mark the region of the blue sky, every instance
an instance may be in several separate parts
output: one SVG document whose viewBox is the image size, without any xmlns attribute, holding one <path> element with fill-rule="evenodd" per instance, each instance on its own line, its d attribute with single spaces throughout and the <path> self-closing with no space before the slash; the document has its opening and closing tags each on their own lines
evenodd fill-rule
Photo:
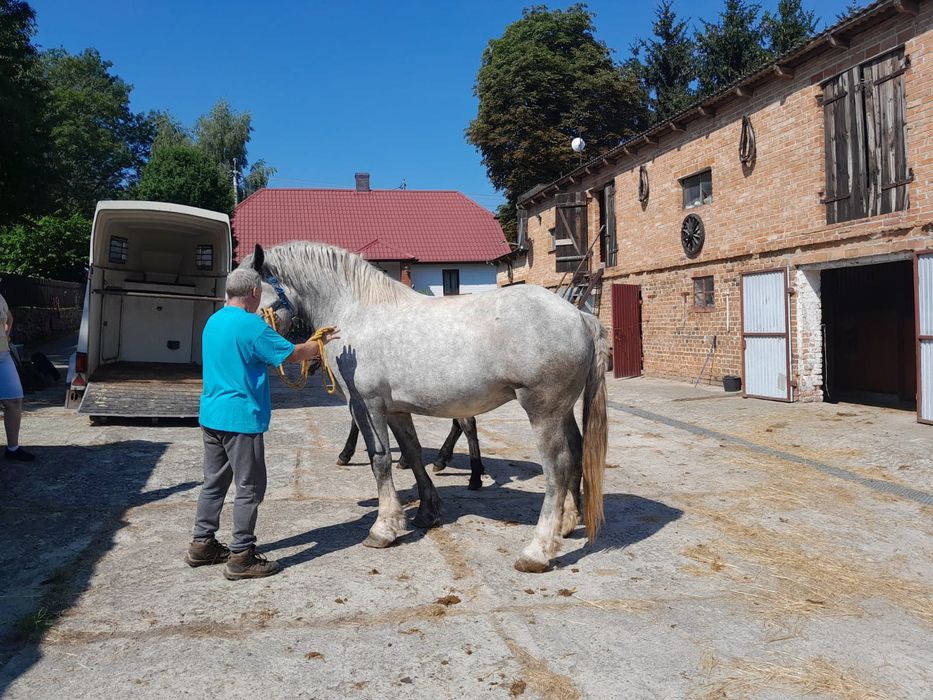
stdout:
<svg viewBox="0 0 933 700">
<path fill-rule="evenodd" d="M 283 1 L 269 2 L 165 0 L 31 0 L 39 21 L 36 43 L 43 48 L 63 47 L 73 53 L 92 46 L 114 64 L 112 71 L 133 85 L 133 110 L 167 109 L 189 126 L 221 97 L 253 117 L 254 132 L 249 147 L 250 160 L 262 158 L 279 170 L 270 187 L 352 187 L 355 171 L 370 172 L 373 188 L 397 188 L 404 179 L 409 189 L 455 189 L 493 210 L 502 200 L 486 177 L 479 154 L 464 140 L 464 130 L 477 111 L 473 85 L 484 46 L 533 3 L 508 0 Z M 589 1 L 588 6 L 595 14 L 596 36 L 614 50 L 617 59 L 627 59 L 632 42 L 650 34 L 656 2 Z M 721 0 L 674 2 L 678 14 L 698 22 L 715 20 L 722 6 Z M 820 29 L 833 22 L 847 0 L 805 0 L 804 5 L 821 19 Z M 550 8 L 565 8 L 570 2 L 547 3 Z M 764 0 L 763 8 L 774 8 L 778 0 Z"/>
</svg>

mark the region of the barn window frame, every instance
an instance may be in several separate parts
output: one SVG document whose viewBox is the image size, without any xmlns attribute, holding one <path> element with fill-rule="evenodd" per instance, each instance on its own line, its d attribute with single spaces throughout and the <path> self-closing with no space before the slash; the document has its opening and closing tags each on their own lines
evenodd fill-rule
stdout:
<svg viewBox="0 0 933 700">
<path fill-rule="evenodd" d="M 443 295 L 445 296 L 460 295 L 460 270 L 455 268 L 453 269 L 442 269 L 442 279 Z"/>
<path fill-rule="evenodd" d="M 683 200 L 682 208 L 686 210 L 713 203 L 713 191 L 712 168 L 705 169 L 680 179 L 680 183 L 682 188 Z"/>
<path fill-rule="evenodd" d="M 714 275 L 705 275 L 693 278 L 694 296 L 694 303 L 693 308 L 696 310 L 709 311 L 715 309 L 715 279 Z"/>
<path fill-rule="evenodd" d="M 128 238 L 119 236 L 111 236 L 109 242 L 109 250 L 108 259 L 110 263 L 121 264 L 126 264 L 128 259 Z"/>
</svg>

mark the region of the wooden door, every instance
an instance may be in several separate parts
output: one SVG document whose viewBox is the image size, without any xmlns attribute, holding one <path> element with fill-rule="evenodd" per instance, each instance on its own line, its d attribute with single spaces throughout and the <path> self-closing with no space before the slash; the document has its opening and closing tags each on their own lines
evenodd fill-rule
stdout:
<svg viewBox="0 0 933 700">
<path fill-rule="evenodd" d="M 616 378 L 641 376 L 643 361 L 641 327 L 641 304 L 640 285 L 612 284 L 612 293 L 613 373 Z"/>
</svg>

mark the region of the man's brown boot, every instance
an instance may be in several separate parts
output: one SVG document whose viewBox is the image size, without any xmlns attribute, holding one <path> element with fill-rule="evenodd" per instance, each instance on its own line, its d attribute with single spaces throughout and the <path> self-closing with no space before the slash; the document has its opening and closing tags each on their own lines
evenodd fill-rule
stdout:
<svg viewBox="0 0 933 700">
<path fill-rule="evenodd" d="M 259 578 L 273 575 L 282 570 L 278 562 L 267 560 L 263 555 L 255 553 L 255 545 L 242 552 L 235 553 L 231 552 L 223 571 L 224 577 L 229 580 L 236 580 L 250 578 Z"/>
<path fill-rule="evenodd" d="M 231 554 L 227 546 L 219 542 L 214 538 L 209 539 L 211 540 L 201 541 L 196 540 L 191 543 L 185 556 L 185 560 L 191 567 L 195 567 L 223 563 L 227 561 Z"/>
</svg>

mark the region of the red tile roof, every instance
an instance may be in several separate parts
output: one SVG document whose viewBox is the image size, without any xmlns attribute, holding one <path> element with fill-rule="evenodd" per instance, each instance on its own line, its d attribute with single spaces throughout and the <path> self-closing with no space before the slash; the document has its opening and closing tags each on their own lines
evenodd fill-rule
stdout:
<svg viewBox="0 0 933 700">
<path fill-rule="evenodd" d="M 471 262 L 492 260 L 510 251 L 498 222 L 491 213 L 457 191 L 378 190 L 362 191 L 339 189 L 267 189 L 257 191 L 236 207 L 232 221 L 234 235 L 238 241 L 237 257 L 241 258 L 251 252 L 256 242 L 266 247 L 293 240 L 307 240 L 331 244 L 359 253 L 369 260 L 416 260 L 420 262 Z"/>
</svg>

